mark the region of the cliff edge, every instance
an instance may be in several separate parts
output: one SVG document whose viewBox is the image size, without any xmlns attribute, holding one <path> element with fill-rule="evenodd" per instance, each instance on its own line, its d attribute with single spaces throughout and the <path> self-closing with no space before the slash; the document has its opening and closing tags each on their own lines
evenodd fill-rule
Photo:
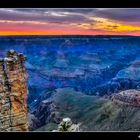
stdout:
<svg viewBox="0 0 140 140">
<path fill-rule="evenodd" d="M 27 106 L 27 102 L 28 86 L 27 88 L 28 75 L 25 68 L 24 63 L 26 59 L 23 54 L 17 52 L 13 50 L 11 50 L 7 52 L 7 57 L 2 59 L 0 59 L 0 131 L 28 131 L 28 127 Z"/>
</svg>

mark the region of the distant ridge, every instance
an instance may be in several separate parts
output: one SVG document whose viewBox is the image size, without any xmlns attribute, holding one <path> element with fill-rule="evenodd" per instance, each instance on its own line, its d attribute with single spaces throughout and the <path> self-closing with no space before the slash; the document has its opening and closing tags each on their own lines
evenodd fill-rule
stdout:
<svg viewBox="0 0 140 140">
<path fill-rule="evenodd" d="M 98 37 L 99 38 L 112 37 L 110 38 L 115 37 L 140 37 L 140 36 L 126 35 L 10 35 L 4 36 L 6 35 L 2 36 L 4 35 L 0 35 L 0 37 L 12 37 L 10 38 L 17 37 Z"/>
</svg>

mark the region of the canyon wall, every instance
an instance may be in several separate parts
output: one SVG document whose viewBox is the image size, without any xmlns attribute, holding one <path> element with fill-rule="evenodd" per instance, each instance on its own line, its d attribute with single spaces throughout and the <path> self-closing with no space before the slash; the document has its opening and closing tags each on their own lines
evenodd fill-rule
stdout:
<svg viewBox="0 0 140 140">
<path fill-rule="evenodd" d="M 7 52 L 7 57 L 3 59 L 0 59 L 0 131 L 28 131 L 28 121 L 27 113 L 28 111 L 27 106 L 27 102 L 28 86 L 27 88 L 28 75 L 25 68 L 24 63 L 26 59 L 21 53 L 17 53 L 16 51 L 12 50 L 11 50 Z"/>
</svg>

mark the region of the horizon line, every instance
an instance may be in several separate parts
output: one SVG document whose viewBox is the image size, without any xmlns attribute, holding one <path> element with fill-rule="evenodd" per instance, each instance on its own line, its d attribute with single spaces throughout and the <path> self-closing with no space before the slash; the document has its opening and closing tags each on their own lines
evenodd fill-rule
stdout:
<svg viewBox="0 0 140 140">
<path fill-rule="evenodd" d="M 140 35 L 124 35 L 126 34 L 121 35 L 111 34 L 107 34 L 103 35 L 99 34 L 91 35 L 93 34 L 84 34 L 86 35 L 82 34 L 27 34 L 21 35 L 23 34 L 19 35 L 21 34 L 15 35 L 17 34 L 13 35 L 15 34 L 11 35 L 12 34 L 8 35 L 0 35 L 1 37 L 4 36 L 129 36 L 140 37 Z"/>
</svg>

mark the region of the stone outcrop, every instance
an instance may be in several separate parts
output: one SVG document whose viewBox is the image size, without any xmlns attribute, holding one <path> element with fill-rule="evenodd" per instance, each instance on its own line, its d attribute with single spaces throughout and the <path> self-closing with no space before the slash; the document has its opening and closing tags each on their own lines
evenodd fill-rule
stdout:
<svg viewBox="0 0 140 140">
<path fill-rule="evenodd" d="M 113 95 L 111 98 L 113 102 L 120 105 L 120 104 L 123 105 L 131 106 L 136 107 L 140 107 L 140 91 L 139 90 L 131 89 L 132 90 L 128 90 L 122 91 L 118 93 Z"/>
<path fill-rule="evenodd" d="M 15 52 L 17 51 L 11 50 L 7 52 L 7 58 L 1 59 L 0 60 L 0 131 L 28 131 L 27 111 L 27 99 L 28 89 L 27 85 L 28 75 L 25 68 L 24 63 L 26 59 L 22 54 Z"/>
<path fill-rule="evenodd" d="M 29 116 L 29 130 L 32 131 L 33 131 L 42 126 L 46 124 L 52 122 L 50 123 L 54 123 L 59 124 L 61 122 L 61 118 L 59 114 L 60 113 L 56 111 L 56 106 L 54 102 L 54 97 L 56 93 L 54 92 L 46 92 L 48 93 L 44 93 L 40 98 L 38 102 L 37 100 L 38 103 L 34 106 L 32 106 L 32 110 L 30 112 L 28 116 Z"/>
<path fill-rule="evenodd" d="M 59 125 L 58 126 L 58 130 L 53 130 L 53 132 L 58 132 L 56 131 L 61 132 L 78 132 L 79 130 L 79 124 L 73 124 L 73 123 L 70 118 L 63 118 L 63 119 Z"/>
</svg>

